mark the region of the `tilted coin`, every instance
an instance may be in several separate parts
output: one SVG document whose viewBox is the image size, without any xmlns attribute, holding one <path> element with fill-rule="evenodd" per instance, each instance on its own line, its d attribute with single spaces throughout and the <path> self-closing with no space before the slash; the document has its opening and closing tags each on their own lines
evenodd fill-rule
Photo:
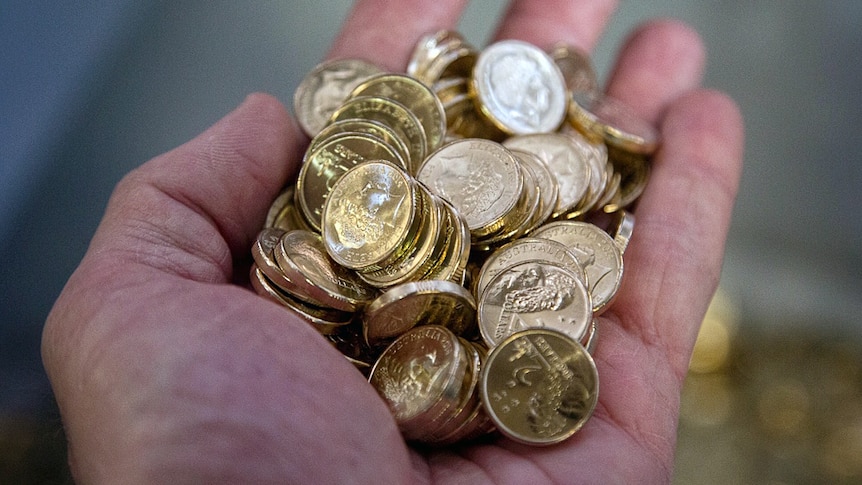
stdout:
<svg viewBox="0 0 862 485">
<path fill-rule="evenodd" d="M 559 187 L 556 205 L 553 212 L 554 216 L 564 214 L 574 209 L 587 193 L 590 186 L 591 174 L 589 163 L 592 155 L 591 149 L 586 145 L 580 144 L 569 136 L 557 133 L 545 133 L 510 137 L 502 143 L 508 148 L 522 150 L 534 154 L 545 164 L 556 180 Z"/>
<path fill-rule="evenodd" d="M 295 189 L 295 185 L 291 184 L 284 189 L 272 202 L 268 211 L 263 228 L 278 228 L 287 231 L 298 229 L 310 229 L 304 217 L 296 206 Z"/>
<path fill-rule="evenodd" d="M 610 233 L 621 253 L 624 253 L 629 243 L 634 229 L 635 221 L 635 216 L 631 213 L 625 210 L 621 210 L 615 213 L 615 219 L 612 225 Z"/>
<path fill-rule="evenodd" d="M 616 295 L 622 282 L 623 272 L 623 262 L 622 253 L 610 235 L 596 225 L 587 222 L 575 221 L 558 221 L 544 225 L 533 232 L 531 237 L 542 238 L 547 238 L 564 244 L 570 251 L 574 252 L 578 260 L 584 267 L 587 274 L 594 313 L 599 314 L 608 307 Z"/>
<path fill-rule="evenodd" d="M 428 186 L 433 193 L 445 199 L 457 208 L 466 221 L 474 238 L 479 239 L 489 236 L 500 229 L 503 223 L 519 201 L 523 190 L 523 176 L 518 163 L 510 152 L 500 144 L 485 139 L 462 139 L 445 145 L 430 155 L 420 167 L 417 178 Z"/>
<path fill-rule="evenodd" d="M 274 249 L 274 255 L 279 267 L 291 283 L 290 293 L 300 299 L 319 306 L 350 312 L 356 311 L 377 296 L 377 291 L 368 286 L 353 272 L 334 262 L 327 253 L 319 234 L 309 231 L 298 230 L 288 232 L 282 236 L 279 243 Z"/>
<path fill-rule="evenodd" d="M 475 286 L 477 298 L 481 297 L 491 280 L 495 278 L 499 273 L 516 264 L 532 260 L 541 260 L 560 265 L 575 273 L 582 282 L 586 285 L 588 281 L 588 276 L 585 272 L 584 265 L 570 249 L 565 244 L 545 238 L 529 237 L 515 240 L 497 249 L 489 255 L 482 266 Z"/>
<path fill-rule="evenodd" d="M 418 325 L 429 324 L 441 325 L 448 328 L 459 336 L 476 329 L 476 303 L 471 294 L 459 284 L 447 281 L 435 280 L 424 280 L 405 283 L 387 289 L 366 307 L 362 316 L 363 330 L 366 341 L 372 345 L 398 336 Z"/>
<path fill-rule="evenodd" d="M 563 43 L 559 43 L 554 45 L 550 52 L 551 57 L 562 73 L 567 89 L 571 92 L 597 92 L 599 88 L 597 76 L 591 60 L 588 54 L 575 46 Z"/>
<path fill-rule="evenodd" d="M 298 86 L 294 96 L 294 108 L 299 124 L 308 136 L 313 137 L 327 124 L 331 115 L 344 101 L 354 88 L 368 78 L 381 72 L 380 68 L 369 62 L 358 59 L 341 59 L 322 63 L 317 66 L 305 76 Z"/>
<path fill-rule="evenodd" d="M 330 120 L 334 122 L 347 119 L 353 119 L 357 118 L 374 120 L 392 128 L 400 135 L 407 146 L 411 159 L 405 161 L 404 168 L 409 171 L 427 155 L 427 139 L 421 123 L 417 116 L 401 103 L 394 100 L 377 96 L 357 96 L 347 100 L 334 112 Z"/>
<path fill-rule="evenodd" d="M 396 152 L 405 163 L 410 159 L 410 154 L 406 144 L 398 133 L 392 128 L 377 121 L 357 118 L 355 119 L 345 119 L 330 123 L 323 128 L 311 141 L 305 153 L 311 153 L 321 144 L 333 137 L 340 134 L 345 134 L 364 133 L 376 137 L 382 144 L 386 145 Z"/>
<path fill-rule="evenodd" d="M 250 272 L 251 284 L 256 293 L 291 310 L 299 315 L 315 328 L 320 333 L 326 335 L 333 333 L 341 326 L 349 324 L 353 319 L 354 313 L 315 306 L 302 301 L 281 290 L 268 279 L 256 265 L 252 265 Z"/>
<path fill-rule="evenodd" d="M 297 200 L 303 215 L 310 226 L 320 232 L 323 208 L 335 182 L 351 168 L 363 162 L 373 160 L 384 160 L 406 168 L 405 163 L 392 148 L 384 144 L 376 137 L 363 133 L 334 135 L 307 155 L 298 175 L 296 193 Z"/>
<path fill-rule="evenodd" d="M 379 96 L 399 102 L 416 115 L 426 135 L 427 151 L 433 151 L 442 144 L 446 130 L 446 122 L 444 109 L 441 102 L 430 88 L 414 78 L 400 74 L 382 74 L 371 78 L 358 86 L 351 92 L 351 97 L 362 96 Z"/>
<path fill-rule="evenodd" d="M 322 233 L 327 252 L 338 264 L 360 271 L 372 271 L 384 268 L 402 255 L 404 250 L 412 245 L 421 220 L 417 215 L 421 200 L 415 181 L 405 172 L 392 164 L 384 162 L 366 162 L 351 169 L 337 181 L 325 206 Z"/>
<path fill-rule="evenodd" d="M 522 164 L 530 173 L 539 191 L 540 207 L 536 212 L 532 221 L 530 229 L 523 233 L 528 233 L 533 229 L 548 220 L 553 214 L 556 207 L 559 194 L 559 185 L 557 181 L 547 165 L 536 154 L 515 148 L 510 150 L 518 157 Z"/>
<path fill-rule="evenodd" d="M 590 418 L 598 402 L 599 384 L 595 363 L 589 353 L 575 340 L 562 333 L 547 329 L 532 329 L 511 335 L 492 350 L 482 370 L 480 385 L 483 406 L 501 433 L 513 440 L 530 445 L 549 445 L 559 443 L 575 434 Z"/>
<path fill-rule="evenodd" d="M 431 257 L 435 262 L 425 274 L 424 279 L 444 280 L 463 283 L 466 269 L 469 260 L 471 244 L 471 236 L 466 222 L 452 205 L 441 198 L 439 203 L 443 209 L 443 222 L 440 237 L 435 246 L 435 250 Z"/>
<path fill-rule="evenodd" d="M 467 352 L 456 335 L 444 327 L 436 325 L 423 325 L 404 333 L 384 350 L 372 369 L 368 380 L 387 404 L 400 430 L 409 440 L 421 436 L 423 428 L 436 424 L 455 409 L 461 400 L 460 393 L 469 364 Z"/>
<path fill-rule="evenodd" d="M 563 77 L 558 67 L 546 53 L 532 44 L 515 40 L 503 40 L 488 46 L 480 53 L 475 66 L 471 85 L 481 112 L 499 128 L 509 134 L 543 133 L 556 130 L 564 119 L 567 107 L 566 90 Z"/>
<path fill-rule="evenodd" d="M 643 192 L 649 179 L 650 173 L 650 163 L 644 156 L 625 153 L 618 150 L 609 150 L 609 159 L 613 164 L 616 171 L 621 174 L 620 189 L 620 199 L 613 204 L 606 205 L 603 209 L 606 213 L 611 213 L 630 206 L 638 199 Z"/>
<path fill-rule="evenodd" d="M 480 333 L 486 344 L 492 348 L 513 333 L 532 328 L 552 328 L 566 334 L 576 341 L 581 341 L 589 329 L 593 314 L 588 288 L 575 273 L 565 267 L 545 261 L 531 260 L 514 265 L 501 272 L 490 281 L 478 300 L 478 317 Z"/>
<path fill-rule="evenodd" d="M 283 228 L 268 227 L 260 230 L 251 250 L 253 260 L 256 266 L 267 279 L 276 286 L 285 291 L 291 286 L 291 282 L 280 268 L 275 258 L 274 250 L 280 242 L 281 238 L 286 232 Z"/>
<path fill-rule="evenodd" d="M 603 140 L 607 145 L 629 152 L 644 155 L 649 155 L 655 152 L 659 144 L 659 136 L 657 130 L 649 123 L 639 117 L 627 106 L 615 98 L 595 93 L 580 92 L 572 94 L 569 109 L 569 121 L 577 128 L 583 132 L 592 134 Z"/>
<path fill-rule="evenodd" d="M 482 363 L 482 357 L 477 349 L 461 337 L 459 341 L 468 354 L 468 366 L 460 392 L 461 399 L 457 405 L 450 411 L 449 416 L 445 417 L 434 427 L 427 429 L 421 440 L 425 443 L 440 443 L 452 438 L 453 433 L 464 432 L 464 427 L 469 425 L 471 419 L 475 419 L 473 414 L 481 405 L 480 395 L 477 391 Z"/>
</svg>

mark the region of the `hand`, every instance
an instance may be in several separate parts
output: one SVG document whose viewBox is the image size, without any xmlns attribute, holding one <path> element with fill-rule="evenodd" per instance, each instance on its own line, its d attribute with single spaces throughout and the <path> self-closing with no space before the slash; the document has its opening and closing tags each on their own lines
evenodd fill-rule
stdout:
<svg viewBox="0 0 862 485">
<path fill-rule="evenodd" d="M 595 357 L 601 381 L 600 402 L 592 418 L 574 438 L 551 448 L 526 447 L 505 439 L 433 452 L 410 449 L 402 439 L 385 405 L 363 377 L 325 340 L 300 318 L 247 290 L 243 284 L 250 262 L 249 250 L 270 203 L 286 179 L 294 175 L 307 139 L 277 100 L 257 94 L 196 139 L 137 168 L 118 184 L 87 254 L 61 294 L 46 323 L 43 342 L 44 359 L 66 427 L 72 471 L 79 482 L 147 482 L 408 483 L 496 481 L 510 483 L 652 483 L 671 480 L 680 390 L 699 324 L 718 281 L 725 240 L 741 168 L 742 123 L 736 106 L 722 94 L 698 89 L 705 57 L 697 34 L 674 21 L 656 21 L 639 28 L 623 48 L 606 90 L 660 128 L 664 143 L 654 162 L 652 178 L 638 205 L 635 231 L 626 253 L 626 277 L 615 304 L 600 318 L 601 334 Z M 426 2 L 359 0 L 330 53 L 331 57 L 365 57 L 392 71 L 402 71 L 415 41 L 424 33 L 454 27 L 464 0 Z M 515 0 L 498 30 L 498 38 L 521 38 L 544 48 L 562 40 L 590 50 L 612 12 L 614 2 L 598 0 Z"/>
</svg>

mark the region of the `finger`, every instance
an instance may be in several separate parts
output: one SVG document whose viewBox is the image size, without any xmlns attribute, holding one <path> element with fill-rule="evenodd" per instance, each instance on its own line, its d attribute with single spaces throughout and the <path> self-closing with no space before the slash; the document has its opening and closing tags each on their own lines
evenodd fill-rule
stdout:
<svg viewBox="0 0 862 485">
<path fill-rule="evenodd" d="M 153 258 L 143 261 L 155 264 L 160 257 L 165 265 L 178 264 L 176 270 L 183 271 L 183 263 L 196 259 L 215 264 L 219 273 L 230 275 L 233 257 L 247 254 L 250 243 L 262 224 L 267 209 L 289 175 L 296 169 L 303 140 L 297 127 L 284 108 L 276 99 L 266 95 L 251 95 L 235 110 L 196 138 L 172 151 L 151 160 L 129 174 L 118 184 L 93 244 L 97 247 L 131 248 L 137 256 L 151 254 Z M 170 257 L 178 254 L 194 258 L 177 260 Z M 154 254 L 151 246 L 159 246 Z"/>
<path fill-rule="evenodd" d="M 372 62 L 385 69 L 395 72 L 404 71 L 414 45 L 422 35 L 442 29 L 451 29 L 456 25 L 467 0 L 442 0 L 430 2 L 419 0 L 359 0 L 354 6 L 326 57 L 331 59 L 338 58 L 361 58 Z"/>
<path fill-rule="evenodd" d="M 686 25 L 674 20 L 656 20 L 644 24 L 630 36 L 625 43 L 609 79 L 607 90 L 608 94 L 622 101 L 633 109 L 639 116 L 652 123 L 657 121 L 664 106 L 681 93 L 700 84 L 705 62 L 704 48 L 698 34 Z"/>
<path fill-rule="evenodd" d="M 741 172 L 743 144 L 743 121 L 736 105 L 724 95 L 709 91 L 695 91 L 680 98 L 669 106 L 661 126 L 663 144 L 654 161 L 651 179 L 638 204 L 635 231 L 625 256 L 628 271 L 614 312 L 622 325 L 647 341 L 665 347 L 676 378 L 681 382 L 685 374 L 697 330 L 719 280 L 724 245 Z"/>
<path fill-rule="evenodd" d="M 617 4 L 616 0 L 515 0 L 510 5 L 495 35 L 496 39 L 517 39 L 529 42 L 544 49 L 558 42 L 563 42 L 580 48 L 587 52 L 591 51 L 605 27 Z"/>
</svg>

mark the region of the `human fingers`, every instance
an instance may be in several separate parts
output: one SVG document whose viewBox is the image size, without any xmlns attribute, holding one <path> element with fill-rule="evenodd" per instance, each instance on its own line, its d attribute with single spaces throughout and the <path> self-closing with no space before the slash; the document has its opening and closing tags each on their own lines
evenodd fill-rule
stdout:
<svg viewBox="0 0 862 485">
<path fill-rule="evenodd" d="M 467 0 L 442 0 L 430 2 L 421 0 L 359 0 L 354 5 L 326 57 L 331 59 L 340 58 L 363 58 L 385 69 L 395 72 L 404 71 L 413 47 L 421 35 L 443 29 L 451 29 L 456 25 Z"/>
<path fill-rule="evenodd" d="M 504 17 L 495 34 L 495 38 L 502 39 L 514 38 L 532 43 L 541 48 L 547 48 L 560 41 L 578 47 L 587 52 L 591 51 L 618 3 L 614 0 L 515 0 L 510 4 Z"/>
</svg>

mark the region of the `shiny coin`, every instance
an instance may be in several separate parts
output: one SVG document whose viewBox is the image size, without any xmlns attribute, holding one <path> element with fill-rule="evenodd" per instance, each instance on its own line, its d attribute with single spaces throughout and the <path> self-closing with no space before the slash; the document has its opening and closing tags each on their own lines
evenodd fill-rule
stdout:
<svg viewBox="0 0 862 485">
<path fill-rule="evenodd" d="M 580 92 L 572 94 L 569 111 L 569 121 L 582 132 L 593 134 L 601 139 L 609 146 L 615 147 L 628 152 L 644 155 L 650 155 L 656 151 L 659 143 L 659 135 L 654 127 L 639 117 L 627 106 L 617 99 L 595 93 Z"/>
<path fill-rule="evenodd" d="M 433 280 L 425 280 L 405 283 L 388 289 L 366 307 L 362 316 L 364 336 L 367 342 L 372 345 L 398 336 L 418 325 L 427 324 L 434 324 L 446 327 L 455 333 L 461 335 L 476 328 L 476 303 L 471 294 L 459 284 L 447 281 Z"/>
<path fill-rule="evenodd" d="M 252 265 L 250 273 L 251 284 L 256 293 L 274 302 L 281 304 L 299 315 L 313 326 L 320 333 L 326 335 L 333 333 L 341 326 L 349 324 L 353 319 L 353 313 L 314 306 L 300 300 L 281 290 L 268 279 L 256 265 Z"/>
<path fill-rule="evenodd" d="M 480 388 L 484 408 L 501 433 L 513 440 L 530 445 L 549 445 L 558 443 L 574 435 L 591 416 L 597 403 L 599 390 L 598 375 L 593 359 L 579 343 L 562 333 L 546 329 L 533 329 L 513 334 L 492 350 L 481 374 Z"/>
<path fill-rule="evenodd" d="M 562 266 L 543 261 L 531 260 L 507 268 L 491 280 L 478 300 L 478 316 L 480 332 L 485 343 L 492 348 L 513 333 L 527 329 L 548 327 L 563 332 L 576 341 L 581 341 L 587 332 L 593 315 L 589 292 L 577 274 Z"/>
<path fill-rule="evenodd" d="M 382 72 L 380 68 L 366 61 L 357 59 L 342 59 L 323 63 L 317 66 L 302 79 L 294 95 L 294 108 L 299 124 L 308 136 L 313 137 L 327 124 L 331 115 L 344 101 L 353 89 L 367 79 Z"/>
<path fill-rule="evenodd" d="M 499 248 L 489 255 L 482 266 L 476 284 L 476 294 L 479 299 L 491 281 L 501 272 L 512 266 L 526 261 L 541 260 L 560 265 L 575 273 L 584 284 L 588 281 L 588 277 L 584 270 L 584 265 L 565 244 L 545 238 L 528 237 L 515 240 Z"/>
<path fill-rule="evenodd" d="M 578 260 L 584 267 L 587 275 L 594 313 L 599 314 L 612 302 L 622 282 L 623 270 L 623 261 L 622 254 L 612 237 L 599 227 L 591 223 L 576 221 L 557 221 L 545 225 L 532 232 L 533 237 L 550 239 L 564 244 L 570 251 L 574 252 Z"/>
<path fill-rule="evenodd" d="M 377 296 L 377 292 L 366 284 L 353 272 L 334 262 L 327 253 L 319 235 L 309 231 L 298 230 L 285 233 L 274 250 L 274 255 L 279 267 L 291 283 L 289 291 L 294 296 L 310 303 L 323 307 L 352 312 L 362 307 Z"/>
<path fill-rule="evenodd" d="M 287 232 L 280 228 L 265 228 L 259 232 L 251 251 L 254 263 L 266 278 L 272 283 L 284 291 L 290 291 L 291 283 L 279 266 L 275 258 L 274 250 L 280 242 L 281 237 Z"/>
<path fill-rule="evenodd" d="M 422 435 L 422 430 L 439 422 L 445 416 L 449 416 L 461 401 L 461 391 L 469 363 L 467 352 L 456 335 L 444 327 L 433 325 L 423 325 L 406 332 L 389 345 L 382 353 L 371 371 L 369 381 L 385 401 L 403 434 L 415 437 Z"/>
<path fill-rule="evenodd" d="M 417 116 L 401 103 L 397 101 L 377 96 L 357 96 L 347 100 L 335 111 L 330 119 L 335 122 L 347 119 L 368 119 L 379 122 L 395 130 L 406 144 L 411 158 L 403 164 L 406 171 L 426 157 L 427 151 L 427 139 L 421 123 Z"/>
<path fill-rule="evenodd" d="M 634 230 L 635 220 L 635 216 L 631 213 L 625 210 L 621 210 L 615 213 L 615 219 L 611 229 L 611 234 L 615 242 L 621 253 L 624 253 L 628 245 Z"/>
<path fill-rule="evenodd" d="M 498 143 L 482 139 L 464 139 L 447 144 L 430 155 L 419 169 L 417 178 L 428 186 L 431 191 L 451 203 L 465 219 L 475 239 L 480 239 L 488 236 L 499 230 L 506 219 L 519 202 L 523 189 L 523 177 L 519 164 L 508 150 Z"/>
<path fill-rule="evenodd" d="M 533 154 L 543 161 L 556 180 L 559 187 L 556 205 L 553 212 L 555 216 L 567 213 L 575 208 L 585 196 L 590 186 L 591 175 L 589 157 L 593 155 L 591 149 L 586 145 L 580 144 L 569 136 L 556 133 L 547 133 L 512 137 L 504 141 L 503 145 L 508 148 L 522 150 Z"/>
<path fill-rule="evenodd" d="M 544 133 L 554 131 L 563 121 L 566 111 L 566 90 L 563 77 L 559 69 L 550 57 L 536 46 L 518 40 L 505 40 L 490 45 L 481 52 L 475 66 L 471 85 L 482 113 L 494 124 L 503 131 L 510 134 Z"/>
<path fill-rule="evenodd" d="M 343 266 L 360 271 L 370 271 L 382 269 L 402 255 L 406 247 L 411 247 L 421 221 L 416 218 L 421 203 L 415 181 L 405 172 L 392 164 L 384 162 L 365 162 L 348 171 L 337 181 L 325 206 L 322 234 L 327 251 L 334 260 Z"/>
<path fill-rule="evenodd" d="M 336 135 L 322 143 L 312 152 L 308 153 L 298 175 L 296 197 L 303 215 L 305 219 L 314 230 L 320 231 L 323 208 L 331 190 L 336 181 L 351 168 L 363 162 L 371 160 L 384 160 L 406 168 L 406 164 L 393 149 L 374 136 L 362 133 Z"/>
<path fill-rule="evenodd" d="M 307 149 L 307 153 L 311 153 L 321 144 L 333 137 L 340 134 L 349 134 L 362 133 L 376 137 L 383 144 L 393 149 L 405 163 L 410 159 L 410 154 L 407 146 L 400 136 L 393 128 L 376 121 L 364 119 L 346 119 L 327 124 L 311 141 Z"/>
<path fill-rule="evenodd" d="M 377 96 L 397 101 L 402 104 L 416 116 L 425 132 L 428 152 L 434 150 L 442 144 L 446 129 L 446 121 L 443 105 L 434 93 L 428 86 L 409 76 L 398 74 L 381 74 L 370 79 L 360 85 L 351 93 L 351 97 L 362 96 Z"/>
</svg>

